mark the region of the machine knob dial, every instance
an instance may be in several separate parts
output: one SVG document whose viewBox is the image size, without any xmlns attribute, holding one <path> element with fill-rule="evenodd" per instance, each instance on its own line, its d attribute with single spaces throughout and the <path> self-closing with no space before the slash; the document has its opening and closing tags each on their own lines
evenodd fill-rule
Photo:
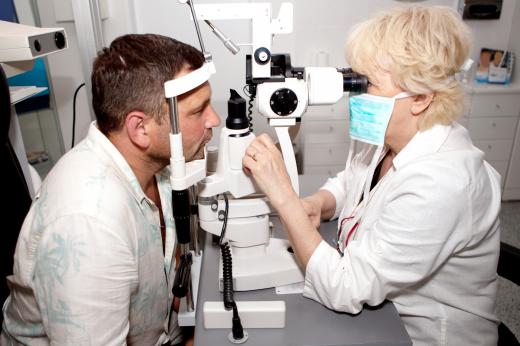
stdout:
<svg viewBox="0 0 520 346">
<path fill-rule="evenodd" d="M 270 106 L 274 113 L 280 116 L 287 116 L 293 113 L 296 109 L 298 105 L 298 98 L 296 94 L 290 89 L 286 88 L 277 89 L 271 96 L 270 101 Z"/>
</svg>

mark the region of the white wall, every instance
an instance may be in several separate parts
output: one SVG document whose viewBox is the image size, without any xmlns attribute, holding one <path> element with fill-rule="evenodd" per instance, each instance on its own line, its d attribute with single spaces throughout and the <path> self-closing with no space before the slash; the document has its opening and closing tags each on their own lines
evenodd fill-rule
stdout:
<svg viewBox="0 0 520 346">
<path fill-rule="evenodd" d="M 420 1 L 375 0 L 355 1 L 333 0 L 299 0 L 294 2 L 294 33 L 285 35 L 278 35 L 273 39 L 273 53 L 290 53 L 294 66 L 307 66 L 316 64 L 316 57 L 319 52 L 326 52 L 330 66 L 345 66 L 343 47 L 348 32 L 353 25 L 380 10 L 397 6 L 430 5 L 444 5 L 456 8 L 459 0 L 432 0 Z M 189 8 L 174 0 L 103 0 L 109 3 L 109 18 L 102 23 L 107 44 L 114 38 L 122 34 L 132 32 L 165 34 L 199 47 L 193 24 L 189 18 Z M 85 80 L 81 67 L 74 26 L 72 22 L 56 22 L 52 3 L 66 0 L 37 0 L 43 26 L 65 26 L 69 40 L 69 51 L 49 56 L 49 62 L 66 150 L 70 147 L 72 116 L 72 98 L 75 88 Z M 218 72 L 211 80 L 213 91 L 213 104 L 223 119 L 226 114 L 226 102 L 229 95 L 229 88 L 234 88 L 241 93 L 245 82 L 245 54 L 251 50 L 246 47 L 236 56 L 231 55 L 213 35 L 204 23 L 200 23 L 207 49 L 212 52 Z M 475 36 L 475 47 L 472 56 L 476 58 L 481 47 L 499 48 L 518 47 L 518 35 L 511 34 L 519 31 L 519 15 L 513 23 L 514 14 L 520 5 L 516 5 L 517 0 L 504 0 L 501 20 L 483 21 L 467 21 Z M 214 21 L 217 25 L 237 43 L 250 42 L 250 29 L 247 21 Z M 86 110 L 87 100 L 84 92 L 80 92 L 77 104 L 78 114 L 76 129 L 77 140 L 83 137 L 86 133 L 90 119 Z M 264 120 L 255 115 L 254 122 L 255 132 L 262 132 L 268 128 Z M 273 0 L 273 14 L 277 14 L 281 0 Z M 346 102 L 342 102 L 334 111 L 345 112 Z M 320 113 L 323 109 L 310 109 L 308 113 Z M 199 0 L 195 3 L 214 3 L 217 1 Z M 217 2 L 244 2 L 237 0 L 220 0 Z"/>
<path fill-rule="evenodd" d="M 410 6 L 409 2 L 405 3 L 392 0 L 346 1 L 337 0 L 299 0 L 294 2 L 294 25 L 293 34 L 275 35 L 272 48 L 272 53 L 290 53 L 293 66 L 316 66 L 318 52 L 326 52 L 330 66 L 345 67 L 343 48 L 349 29 L 356 23 L 363 20 L 372 13 L 382 9 L 398 6 Z M 185 5 L 179 5 L 177 1 L 165 0 L 146 1 L 132 0 L 135 13 L 134 17 L 136 30 L 141 33 L 152 32 L 171 36 L 200 48 L 194 26 L 189 17 L 189 8 Z M 233 88 L 242 93 L 242 89 L 245 84 L 245 54 L 251 54 L 249 47 L 244 47 L 238 55 L 234 56 L 226 50 L 205 24 L 201 23 L 202 33 L 206 47 L 213 55 L 218 73 L 210 79 L 213 89 L 213 105 L 224 120 L 226 115 L 226 103 L 229 96 L 229 88 Z M 216 25 L 236 43 L 250 42 L 250 24 L 246 21 L 215 21 Z M 267 125 L 266 120 L 259 115 L 253 114 L 253 126 L 256 133 L 267 132 L 274 136 L 274 132 Z M 427 5 L 435 4 L 455 7 L 455 0 L 429 0 L 421 3 Z M 272 0 L 273 17 L 277 15 L 282 0 Z M 215 1 L 201 0 L 195 3 L 215 3 Z M 309 109 L 309 112 L 316 112 L 318 109 Z M 232 0 L 224 2 L 244 2 Z M 266 2 L 265 1 L 248 1 L 250 2 Z M 346 107 L 346 102 L 340 103 Z M 346 114 L 346 110 L 340 110 Z"/>
<path fill-rule="evenodd" d="M 72 130 L 73 96 L 76 88 L 91 76 L 83 76 L 80 52 L 78 46 L 75 26 L 73 21 L 56 21 L 55 5 L 69 0 L 59 0 L 55 1 L 45 0 L 36 0 L 41 20 L 42 26 L 53 27 L 64 27 L 67 34 L 69 49 L 48 57 L 49 66 L 56 103 L 66 151 L 71 148 Z M 128 11 L 127 0 L 107 0 L 109 9 L 109 18 L 103 21 L 103 29 L 105 40 L 107 45 L 116 37 L 133 30 L 130 21 L 131 17 Z M 76 103 L 76 115 L 75 138 L 76 143 L 86 135 L 91 119 L 87 108 L 90 103 L 84 88 L 79 91 Z"/>
<path fill-rule="evenodd" d="M 509 50 L 511 44 L 509 40 L 515 38 L 514 31 L 511 26 L 516 25 L 516 39 L 518 40 L 519 17 L 517 17 L 517 23 L 513 23 L 514 13 L 520 5 L 517 0 L 504 0 L 503 3 L 501 16 L 499 20 L 469 20 L 465 21 L 472 31 L 474 38 L 474 45 L 472 57 L 475 61 L 478 61 L 481 48 L 489 48 L 505 50 Z"/>
<path fill-rule="evenodd" d="M 508 45 L 509 49 L 513 51 L 515 55 L 516 61 L 515 60 L 516 65 L 514 68 L 513 79 L 518 82 L 520 79 L 520 68 L 519 64 L 520 52 L 520 3 L 517 1 L 515 1 L 515 8 L 512 22 L 512 26 L 510 32 L 510 39 Z"/>
</svg>

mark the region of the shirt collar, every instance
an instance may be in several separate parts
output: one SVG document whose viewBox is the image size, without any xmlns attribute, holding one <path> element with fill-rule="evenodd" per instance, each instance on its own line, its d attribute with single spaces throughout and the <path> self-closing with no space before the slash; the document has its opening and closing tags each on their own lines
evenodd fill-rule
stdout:
<svg viewBox="0 0 520 346">
<path fill-rule="evenodd" d="M 96 121 L 93 121 L 90 125 L 86 140 L 90 143 L 92 147 L 98 149 L 105 157 L 110 162 L 112 167 L 116 169 L 116 174 L 120 177 L 122 181 L 126 182 L 133 195 L 140 204 L 144 200 L 148 200 L 148 198 L 144 193 L 134 173 L 126 160 L 119 151 L 113 144 L 97 127 Z"/>
<path fill-rule="evenodd" d="M 427 130 L 417 132 L 407 145 L 403 148 L 393 160 L 394 169 L 398 169 L 407 163 L 419 157 L 432 153 L 437 152 L 446 140 L 452 129 L 452 125 L 445 125 L 437 124 Z"/>
</svg>

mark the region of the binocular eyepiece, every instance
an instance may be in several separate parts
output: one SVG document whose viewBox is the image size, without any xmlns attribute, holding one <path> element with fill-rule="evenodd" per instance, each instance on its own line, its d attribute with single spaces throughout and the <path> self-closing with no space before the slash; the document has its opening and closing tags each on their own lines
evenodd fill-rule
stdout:
<svg viewBox="0 0 520 346">
<path fill-rule="evenodd" d="M 343 91 L 353 93 L 367 93 L 368 80 L 366 76 L 359 74 L 355 72 L 350 68 L 342 68 L 337 71 L 343 74 Z"/>
</svg>

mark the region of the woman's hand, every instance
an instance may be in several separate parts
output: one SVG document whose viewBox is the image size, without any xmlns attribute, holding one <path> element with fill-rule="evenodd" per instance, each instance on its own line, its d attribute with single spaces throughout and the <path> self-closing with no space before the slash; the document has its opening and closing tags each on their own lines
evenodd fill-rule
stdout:
<svg viewBox="0 0 520 346">
<path fill-rule="evenodd" d="M 319 228 L 321 221 L 321 213 L 322 205 L 321 200 L 314 196 L 310 196 L 301 199 L 301 203 L 309 218 L 312 224 L 315 228 Z"/>
<path fill-rule="evenodd" d="M 292 245 L 298 260 L 304 269 L 313 253 L 323 239 L 312 223 L 309 215 L 318 222 L 322 213 L 320 205 L 323 201 L 320 191 L 313 195 L 321 202 L 302 202 L 294 190 L 283 160 L 282 155 L 268 135 L 262 134 L 255 139 L 246 150 L 246 154 L 242 161 L 245 170 L 251 173 L 256 183 L 268 198 L 272 206 L 278 211 L 278 215 Z M 330 194 L 330 198 L 334 199 L 330 192 L 325 192 Z"/>
<path fill-rule="evenodd" d="M 292 189 L 292 184 L 287 171 L 281 154 L 270 137 L 266 134 L 261 134 L 254 140 L 246 150 L 246 154 L 242 162 L 247 171 L 251 173 L 256 183 L 265 194 L 275 209 L 277 209 L 288 200 L 292 198 L 298 198 L 297 193 Z"/>
</svg>

